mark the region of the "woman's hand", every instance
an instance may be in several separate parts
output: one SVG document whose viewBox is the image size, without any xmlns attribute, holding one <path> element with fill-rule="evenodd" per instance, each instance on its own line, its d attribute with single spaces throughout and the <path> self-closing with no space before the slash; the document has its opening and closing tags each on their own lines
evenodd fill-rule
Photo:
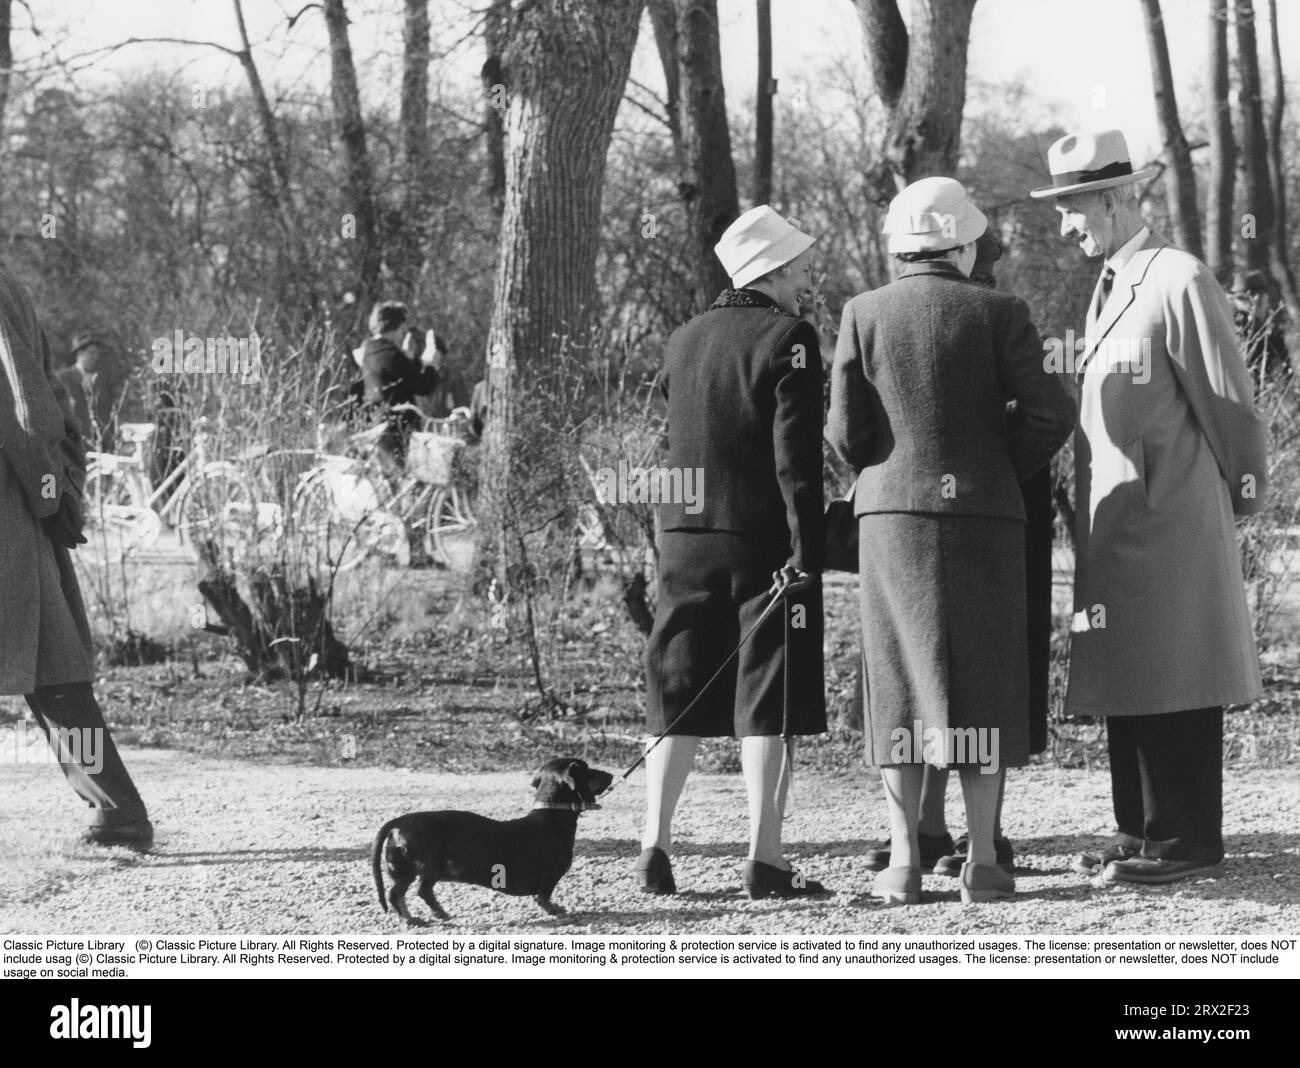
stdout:
<svg viewBox="0 0 1300 1068">
<path fill-rule="evenodd" d="M 773 595 L 780 593 L 788 593 L 799 592 L 813 585 L 815 577 L 789 564 L 773 574 L 773 585 L 770 591 Z"/>
<path fill-rule="evenodd" d="M 436 335 L 434 329 L 428 329 L 425 336 L 425 345 L 422 358 L 424 364 L 440 371 L 442 366 L 442 356 L 436 346 Z"/>
</svg>

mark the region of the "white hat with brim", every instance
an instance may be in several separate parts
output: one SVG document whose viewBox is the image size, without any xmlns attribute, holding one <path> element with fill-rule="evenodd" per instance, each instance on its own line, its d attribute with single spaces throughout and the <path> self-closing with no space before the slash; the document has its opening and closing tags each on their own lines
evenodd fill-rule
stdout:
<svg viewBox="0 0 1300 1068">
<path fill-rule="evenodd" d="M 745 212 L 729 226 L 715 246 L 714 251 L 736 288 L 741 288 L 795 259 L 815 243 L 815 238 L 804 233 L 767 205 L 762 205 Z"/>
<path fill-rule="evenodd" d="M 1118 187 L 1155 177 L 1159 170 L 1156 166 L 1134 171 L 1125 135 L 1118 128 L 1091 133 L 1070 134 L 1056 141 L 1048 150 L 1048 163 L 1053 185 L 1032 190 L 1029 196 L 1039 199 Z"/>
<path fill-rule="evenodd" d="M 929 177 L 913 182 L 894 197 L 890 204 L 881 232 L 888 235 L 888 253 L 893 254 L 930 251 L 943 251 L 961 247 L 977 240 L 987 230 L 987 218 L 969 198 L 965 187 L 954 179 L 943 177 Z"/>
</svg>

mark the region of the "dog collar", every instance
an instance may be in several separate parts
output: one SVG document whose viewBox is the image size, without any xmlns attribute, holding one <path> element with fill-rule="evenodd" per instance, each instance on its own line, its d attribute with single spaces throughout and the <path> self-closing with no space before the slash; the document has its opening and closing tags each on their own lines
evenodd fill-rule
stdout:
<svg viewBox="0 0 1300 1068">
<path fill-rule="evenodd" d="M 600 809 L 599 805 L 593 802 L 560 803 L 534 802 L 533 810 L 552 810 L 571 811 L 580 813 L 589 810 Z"/>
</svg>

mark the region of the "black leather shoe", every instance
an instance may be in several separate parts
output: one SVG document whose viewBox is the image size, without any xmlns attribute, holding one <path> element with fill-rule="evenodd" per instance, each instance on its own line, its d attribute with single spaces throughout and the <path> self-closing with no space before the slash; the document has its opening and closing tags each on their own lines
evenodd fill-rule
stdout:
<svg viewBox="0 0 1300 1068">
<path fill-rule="evenodd" d="M 1221 862 L 1175 860 L 1141 857 L 1110 861 L 1101 876 L 1102 881 L 1109 883 L 1123 882 L 1147 885 L 1161 885 L 1200 875 L 1217 874 Z"/>
<path fill-rule="evenodd" d="M 829 893 L 821 883 L 807 878 L 795 869 L 785 870 L 751 859 L 745 866 L 743 876 L 744 889 L 750 898 L 756 900 L 771 896 L 786 898 L 815 895 Z"/>
<path fill-rule="evenodd" d="M 1072 858 L 1070 866 L 1073 871 L 1086 875 L 1097 875 L 1113 861 L 1127 860 L 1139 856 L 1139 850 L 1113 843 L 1107 845 L 1099 854 L 1079 853 Z"/>
<path fill-rule="evenodd" d="M 924 873 L 930 873 L 939 859 L 953 852 L 956 847 L 950 833 L 936 836 L 921 833 L 918 835 L 921 857 L 920 869 Z M 867 870 L 878 872 L 891 867 L 892 840 L 887 847 L 869 849 L 865 855 Z"/>
<path fill-rule="evenodd" d="M 968 835 L 962 835 L 956 841 L 953 851 L 948 855 L 939 858 L 934 865 L 933 873 L 940 876 L 960 877 L 962 868 L 968 861 L 969 840 Z M 1005 838 L 994 838 L 996 866 L 1009 875 L 1014 875 L 1015 869 L 1014 849 L 1011 842 Z"/>
<path fill-rule="evenodd" d="M 143 852 L 152 848 L 154 837 L 153 827 L 148 818 L 141 818 L 129 822 L 113 825 L 95 825 L 87 828 L 80 839 L 83 844 L 95 846 L 120 846 Z"/>
<path fill-rule="evenodd" d="M 636 867 L 641 892 L 661 895 L 670 895 L 675 893 L 676 887 L 669 858 L 664 851 L 656 847 L 651 847 L 643 851 L 639 856 Z"/>
</svg>

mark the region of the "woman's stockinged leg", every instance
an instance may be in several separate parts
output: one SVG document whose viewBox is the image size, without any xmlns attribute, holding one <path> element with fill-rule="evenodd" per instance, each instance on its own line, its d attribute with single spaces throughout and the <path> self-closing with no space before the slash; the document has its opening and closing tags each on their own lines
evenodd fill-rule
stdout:
<svg viewBox="0 0 1300 1068">
<path fill-rule="evenodd" d="M 920 803 L 924 774 L 924 764 L 907 764 L 882 767 L 880 771 L 888 808 L 891 848 L 890 867 L 921 867 L 918 833 Z"/>
<path fill-rule="evenodd" d="M 750 821 L 750 841 L 749 858 L 787 871 L 790 867 L 784 858 L 782 843 L 782 824 L 785 798 L 789 787 L 788 771 L 783 775 L 785 763 L 785 741 L 778 736 L 749 736 L 741 739 L 741 763 L 748 797 Z"/>
<path fill-rule="evenodd" d="M 999 787 L 997 799 L 993 832 L 995 841 L 1005 838 L 1002 826 L 1002 813 L 1005 796 L 1006 780 L 1006 772 L 1003 768 L 998 775 Z"/>
<path fill-rule="evenodd" d="M 648 756 L 646 762 L 646 819 L 642 839 L 642 849 L 659 848 L 666 854 L 671 853 L 673 816 L 687 778 L 692 768 L 699 741 L 697 736 L 671 735 L 665 737 Z"/>
<path fill-rule="evenodd" d="M 924 771 L 923 787 L 919 805 L 919 832 L 931 837 L 942 837 L 948 834 L 945 811 L 945 796 L 949 776 L 948 769 L 926 764 Z"/>
<path fill-rule="evenodd" d="M 960 776 L 965 804 L 969 842 L 967 862 L 976 865 L 994 866 L 996 862 L 994 842 L 994 830 L 997 819 L 999 798 L 1004 770 L 985 775 L 979 767 L 962 767 Z"/>
</svg>

